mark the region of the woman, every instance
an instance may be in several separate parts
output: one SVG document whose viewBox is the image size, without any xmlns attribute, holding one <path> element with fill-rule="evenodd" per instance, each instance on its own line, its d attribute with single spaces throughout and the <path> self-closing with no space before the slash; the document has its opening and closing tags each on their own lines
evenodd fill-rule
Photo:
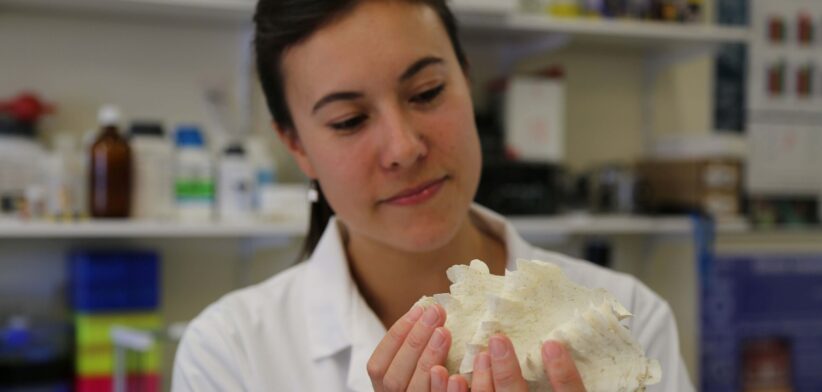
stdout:
<svg viewBox="0 0 822 392">
<path fill-rule="evenodd" d="M 259 390 L 292 391 L 368 391 L 468 391 L 469 384 L 459 375 L 449 376 L 442 365 L 451 343 L 441 306 L 424 310 L 412 306 L 421 296 L 448 291 L 446 268 L 478 258 L 488 263 L 492 273 L 500 274 L 518 258 L 554 260 L 570 278 L 584 285 L 608 289 L 635 314 L 632 331 L 651 357 L 662 362 L 664 377 L 657 390 L 692 390 L 680 359 L 676 328 L 668 306 L 635 279 L 534 248 L 523 241 L 503 218 L 472 203 L 479 182 L 481 156 L 470 96 L 466 60 L 458 41 L 453 17 L 442 0 L 260 0 L 255 17 L 258 64 L 263 89 L 279 135 L 302 170 L 319 187 L 306 248 L 308 260 L 258 285 L 229 295 L 208 308 L 192 322 L 178 349 L 173 382 L 174 391 Z M 526 391 L 510 341 L 502 335 L 491 338 L 489 352 L 477 356 L 471 388 L 475 391 Z M 560 345 L 549 341 L 543 347 L 544 368 L 556 391 L 584 391 L 570 354 Z"/>
</svg>

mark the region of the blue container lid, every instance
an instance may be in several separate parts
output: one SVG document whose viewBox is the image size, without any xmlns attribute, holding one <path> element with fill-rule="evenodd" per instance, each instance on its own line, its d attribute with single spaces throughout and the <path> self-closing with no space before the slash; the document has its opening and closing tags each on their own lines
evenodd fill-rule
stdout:
<svg viewBox="0 0 822 392">
<path fill-rule="evenodd" d="M 195 125 L 181 125 L 176 128 L 176 145 L 179 147 L 204 147 L 204 141 L 199 127 Z"/>
</svg>

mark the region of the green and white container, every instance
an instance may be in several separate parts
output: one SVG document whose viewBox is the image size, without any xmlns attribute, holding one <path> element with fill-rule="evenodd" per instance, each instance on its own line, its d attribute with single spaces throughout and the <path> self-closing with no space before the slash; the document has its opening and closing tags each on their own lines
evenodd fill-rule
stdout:
<svg viewBox="0 0 822 392">
<path fill-rule="evenodd" d="M 176 134 L 176 142 L 177 150 L 175 170 L 175 182 L 174 186 L 177 214 L 179 220 L 189 222 L 203 222 L 212 220 L 214 212 L 215 195 L 214 178 L 214 165 L 210 154 L 206 148 L 202 133 L 197 126 L 186 125 L 177 127 Z"/>
</svg>

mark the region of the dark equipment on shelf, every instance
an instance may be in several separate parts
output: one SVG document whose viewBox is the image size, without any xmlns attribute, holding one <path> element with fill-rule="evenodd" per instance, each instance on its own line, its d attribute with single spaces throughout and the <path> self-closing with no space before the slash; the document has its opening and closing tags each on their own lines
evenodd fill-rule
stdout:
<svg viewBox="0 0 822 392">
<path fill-rule="evenodd" d="M 560 166 L 552 164 L 514 161 L 500 159 L 485 162 L 479 187 L 476 197 L 477 202 L 493 210 L 505 215 L 546 215 L 558 213 L 565 198 L 565 176 L 564 171 Z"/>
</svg>

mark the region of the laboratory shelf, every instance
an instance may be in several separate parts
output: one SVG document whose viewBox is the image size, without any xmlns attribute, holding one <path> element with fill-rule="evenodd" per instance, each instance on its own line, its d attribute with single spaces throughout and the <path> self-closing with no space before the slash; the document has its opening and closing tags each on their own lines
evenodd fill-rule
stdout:
<svg viewBox="0 0 822 392">
<path fill-rule="evenodd" d="M 0 0 L 0 9 L 31 12 L 61 13 L 65 12 L 96 15 L 162 18 L 176 20 L 186 20 L 227 23 L 232 24 L 250 24 L 256 0 Z"/>
<path fill-rule="evenodd" d="M 464 31 L 470 37 L 479 36 L 507 44 L 557 34 L 569 37 L 575 42 L 660 48 L 695 44 L 744 43 L 748 38 L 748 29 L 743 27 L 722 27 L 709 24 L 687 24 L 635 21 L 615 19 L 585 19 L 561 18 L 516 12 L 501 12 L 502 7 L 472 6 L 470 2 L 462 2 L 453 7 Z M 245 24 L 249 25 L 257 0 L 31 0 L 0 0 L 0 9 L 42 12 L 77 12 L 109 15 L 136 16 L 148 16 Z"/>
<path fill-rule="evenodd" d="M 39 222 L 24 222 L 8 220 L 0 222 L 0 239 L 107 238 L 170 238 L 174 239 L 189 238 L 281 238 L 302 237 L 308 228 L 306 222 L 296 221 L 233 223 L 217 223 L 199 224 L 172 222 L 150 221 L 96 220 L 71 223 Z M 510 217 L 511 222 L 518 231 L 526 237 L 580 235 L 676 235 L 687 236 L 691 234 L 692 225 L 689 218 L 681 216 L 649 217 L 628 215 L 581 215 L 544 216 L 524 216 Z M 719 231 L 723 233 L 743 233 L 749 231 L 745 223 L 720 223 Z"/>
<path fill-rule="evenodd" d="M 573 43 L 613 45 L 646 49 L 668 49 L 681 46 L 700 46 L 730 43 L 746 43 L 749 37 L 749 29 L 745 27 L 728 27 L 709 24 L 688 24 L 610 19 L 564 18 L 522 13 L 506 14 L 482 14 L 474 12 L 464 12 L 459 14 L 461 23 L 464 29 L 471 37 L 478 35 L 493 41 L 501 40 L 515 43 L 519 40 L 532 38 L 539 35 L 556 34 L 566 35 Z"/>
<path fill-rule="evenodd" d="M 533 216 L 511 217 L 511 222 L 520 234 L 526 237 L 553 235 L 561 236 L 570 235 L 643 235 L 650 234 L 689 235 L 691 231 L 691 221 L 686 217 L 671 216 L 667 217 L 647 217 L 627 215 L 581 215 L 545 216 Z"/>
<path fill-rule="evenodd" d="M 689 239 L 693 232 L 693 223 L 690 217 L 678 215 L 660 216 L 647 216 L 620 214 L 606 215 L 570 214 L 557 216 L 526 216 L 509 218 L 520 234 L 527 238 L 534 238 L 548 236 L 567 236 L 571 235 L 586 236 L 625 236 L 629 235 L 642 236 L 676 236 Z M 743 217 L 730 218 L 717 222 L 716 231 L 718 235 L 742 235 L 751 233 L 751 227 Z"/>
<path fill-rule="evenodd" d="M 174 239 L 191 238 L 284 238 L 303 236 L 307 227 L 305 222 L 289 221 L 259 223 L 255 222 L 243 223 L 210 223 L 202 224 L 155 221 L 90 220 L 82 222 L 68 223 L 0 221 L 0 239 L 68 239 L 85 238 L 89 239 L 100 238 L 170 238 Z"/>
</svg>

